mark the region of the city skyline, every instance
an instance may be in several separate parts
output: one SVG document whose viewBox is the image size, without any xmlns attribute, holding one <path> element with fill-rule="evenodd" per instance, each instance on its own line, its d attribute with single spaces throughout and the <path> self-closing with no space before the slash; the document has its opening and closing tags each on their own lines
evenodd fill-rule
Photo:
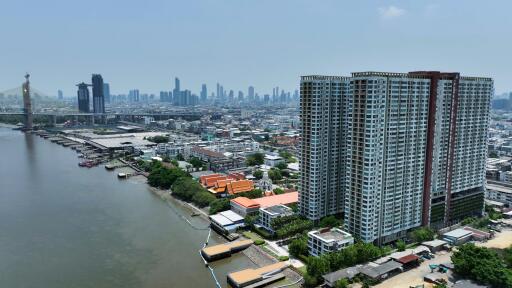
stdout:
<svg viewBox="0 0 512 288">
<path fill-rule="evenodd" d="M 111 94 L 117 94 L 133 89 L 132 82 L 141 90 L 156 94 L 167 87 L 173 75 L 179 75 L 189 87 L 197 87 L 196 93 L 204 82 L 211 88 L 219 81 L 236 91 L 252 85 L 268 92 L 279 78 L 279 87 L 292 91 L 298 88 L 297 83 L 300 75 L 321 74 L 347 74 L 351 71 L 407 71 L 415 69 L 426 70 L 460 71 L 466 75 L 481 75 L 495 79 L 496 92 L 501 93 L 512 90 L 508 80 L 512 75 L 508 68 L 512 63 L 507 53 L 512 45 L 512 41 L 504 36 L 512 23 L 507 14 L 511 4 L 504 1 L 485 6 L 476 1 L 430 2 L 416 2 L 394 1 L 384 2 L 366 1 L 362 3 L 291 1 L 268 2 L 269 6 L 254 2 L 213 1 L 187 2 L 153 1 L 146 4 L 128 1 L 119 6 L 115 3 L 101 3 L 102 10 L 84 10 L 79 19 L 75 17 L 75 6 L 65 1 L 51 1 L 45 4 L 35 1 L 6 3 L 4 11 L 8 11 L 0 20 L 0 32 L 13 42 L 23 43 L 26 35 L 31 35 L 38 48 L 28 45 L 13 49 L 6 45 L 0 48 L 0 54 L 4 56 L 0 73 L 2 90 L 14 87 L 19 83 L 18 76 L 28 71 L 33 75 L 33 86 L 51 95 L 60 88 L 66 96 L 73 94 L 75 84 L 93 72 L 101 74 L 112 83 Z M 93 35 L 97 41 L 81 41 L 83 34 Z M 467 61 L 476 55 L 485 55 L 486 61 Z M 347 28 L 356 23 L 359 27 L 358 34 Z M 444 27 L 458 27 L 458 34 Z M 309 35 L 312 41 L 299 41 Z M 181 45 L 170 45 L 178 40 Z M 315 22 L 302 21 L 314 18 Z M 142 20 L 134 23 L 133 18 Z"/>
</svg>

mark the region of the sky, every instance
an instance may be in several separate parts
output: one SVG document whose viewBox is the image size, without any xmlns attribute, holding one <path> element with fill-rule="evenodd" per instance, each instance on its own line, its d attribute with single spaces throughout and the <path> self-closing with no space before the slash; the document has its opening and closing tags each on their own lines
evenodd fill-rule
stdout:
<svg viewBox="0 0 512 288">
<path fill-rule="evenodd" d="M 275 86 L 291 91 L 298 88 L 301 75 L 348 75 L 352 72 L 363 71 L 406 72 L 416 70 L 457 71 L 469 76 L 494 77 L 496 94 L 512 90 L 512 1 L 352 1 L 330 0 L 187 0 L 180 1 L 162 0 L 90 0 L 86 1 L 64 0 L 0 0 L 0 92 L 20 85 L 25 72 L 30 72 L 33 86 L 49 95 L 56 95 L 58 89 L 62 89 L 67 97 L 76 95 L 76 84 L 83 81 L 90 82 L 92 73 L 100 73 L 110 85 L 112 94 L 126 94 L 128 90 L 137 88 L 146 93 L 153 93 L 174 88 L 174 77 L 180 77 L 182 87 L 198 94 L 201 83 L 207 83 L 210 95 L 218 81 L 228 89 L 247 91 L 248 85 L 253 85 L 260 94 L 270 93 Z"/>
</svg>

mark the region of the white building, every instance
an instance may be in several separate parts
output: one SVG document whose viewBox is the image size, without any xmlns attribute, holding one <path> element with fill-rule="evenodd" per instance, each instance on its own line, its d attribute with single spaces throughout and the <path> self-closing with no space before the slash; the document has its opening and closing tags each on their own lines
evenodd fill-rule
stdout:
<svg viewBox="0 0 512 288">
<path fill-rule="evenodd" d="M 352 73 L 352 77 L 320 76 L 304 76 L 301 80 L 301 103 L 302 139 L 300 153 L 301 180 L 299 188 L 301 213 L 310 219 L 317 220 L 324 216 L 345 211 L 344 228 L 365 241 L 383 244 L 405 236 L 408 230 L 423 225 L 442 227 L 455 223 L 466 217 L 481 214 L 483 209 L 487 133 L 489 121 L 489 105 L 493 90 L 493 82 L 491 78 L 464 77 L 456 73 L 426 72 L 394 73 L 363 72 Z"/>
<path fill-rule="evenodd" d="M 282 163 L 285 161 L 281 156 L 277 155 L 270 154 L 266 154 L 264 158 L 264 165 L 272 167 L 274 167 L 280 163 Z"/>
<path fill-rule="evenodd" d="M 288 207 L 284 205 L 274 205 L 276 206 L 272 206 L 264 208 L 260 208 L 259 221 L 259 225 L 264 228 L 268 231 L 272 233 L 276 232 L 272 229 L 271 223 L 273 219 L 280 217 L 286 216 L 290 216 L 294 214 L 291 208 Z"/>
<path fill-rule="evenodd" d="M 338 228 L 326 228 L 324 229 L 316 230 L 308 232 L 308 250 L 310 255 L 315 256 L 319 256 L 323 254 L 338 251 L 347 247 L 350 245 L 354 244 L 354 239 L 351 234 L 342 230 Z"/>
<path fill-rule="evenodd" d="M 508 186 L 504 183 L 504 185 L 490 184 L 489 182 L 486 186 L 486 190 L 485 199 L 502 203 L 507 205 L 512 208 L 512 188 Z"/>
</svg>

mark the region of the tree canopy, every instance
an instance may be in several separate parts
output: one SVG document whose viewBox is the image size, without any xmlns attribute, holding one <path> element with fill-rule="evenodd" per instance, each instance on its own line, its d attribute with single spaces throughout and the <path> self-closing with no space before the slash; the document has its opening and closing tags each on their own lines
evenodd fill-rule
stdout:
<svg viewBox="0 0 512 288">
<path fill-rule="evenodd" d="M 455 272 L 460 275 L 474 280 L 482 284 L 489 285 L 496 287 L 512 287 L 512 271 L 506 268 L 503 260 L 499 258 L 497 253 L 485 247 L 478 247 L 471 243 L 469 243 L 458 247 L 458 250 L 454 252 L 451 258 L 455 268 Z"/>
<path fill-rule="evenodd" d="M 249 166 L 262 165 L 264 162 L 264 155 L 265 154 L 257 152 L 259 153 L 250 154 L 252 155 L 247 156 L 246 163 Z"/>
</svg>

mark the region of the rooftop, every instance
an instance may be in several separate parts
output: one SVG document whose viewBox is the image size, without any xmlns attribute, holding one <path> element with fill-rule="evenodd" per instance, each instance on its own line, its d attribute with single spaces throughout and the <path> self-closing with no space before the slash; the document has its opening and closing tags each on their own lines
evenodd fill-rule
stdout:
<svg viewBox="0 0 512 288">
<path fill-rule="evenodd" d="M 444 237 L 458 238 L 467 237 L 465 236 L 469 236 L 473 233 L 470 231 L 466 230 L 462 228 L 459 228 L 443 234 Z"/>
<path fill-rule="evenodd" d="M 289 192 L 291 193 L 286 193 L 272 196 L 264 197 L 253 199 L 253 200 L 263 208 L 277 205 L 281 204 L 286 205 L 296 203 L 298 202 L 298 192 Z"/>
<path fill-rule="evenodd" d="M 260 206 L 257 202 L 253 201 L 253 200 L 246 197 L 238 197 L 233 199 L 232 198 L 231 202 L 235 203 L 245 208 L 259 208 Z"/>
<path fill-rule="evenodd" d="M 276 205 L 264 208 L 262 208 L 260 209 L 268 212 L 272 214 L 280 215 L 284 215 L 293 213 L 292 209 L 286 206 L 279 204 L 281 205 Z"/>
<path fill-rule="evenodd" d="M 266 274 L 277 271 L 281 271 L 288 267 L 288 264 L 285 262 L 279 262 L 259 268 L 253 269 L 252 268 L 228 274 L 228 278 L 233 282 L 237 284 L 242 286 L 246 283 L 253 283 L 253 281 L 256 281 L 263 277 L 265 273 Z"/>
<path fill-rule="evenodd" d="M 338 228 L 324 228 L 326 229 L 322 229 L 308 232 L 309 235 L 314 236 L 321 239 L 321 240 L 326 242 L 337 241 L 341 241 L 345 239 L 348 239 L 353 238 L 351 234 L 342 230 Z"/>
<path fill-rule="evenodd" d="M 506 186 L 501 185 L 491 184 L 487 183 L 489 184 L 486 184 L 486 189 L 488 190 L 492 190 L 500 192 L 512 194 L 512 188 L 510 188 Z"/>
</svg>

